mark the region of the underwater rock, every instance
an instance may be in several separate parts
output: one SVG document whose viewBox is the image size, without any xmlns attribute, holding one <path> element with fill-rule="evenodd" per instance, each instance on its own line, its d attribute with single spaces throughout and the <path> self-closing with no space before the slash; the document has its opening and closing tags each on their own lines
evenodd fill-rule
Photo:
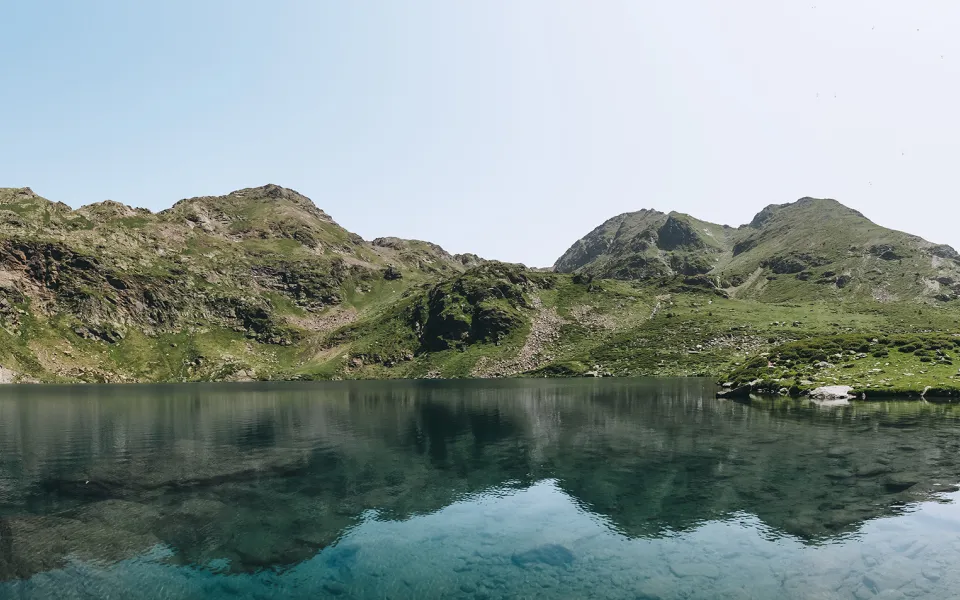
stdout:
<svg viewBox="0 0 960 600">
<path fill-rule="evenodd" d="M 569 565 L 575 560 L 574 556 L 570 550 L 563 546 L 558 544 L 548 544 L 520 553 L 515 553 L 512 557 L 512 562 L 517 566 L 525 568 L 529 565 L 539 563 L 557 567 L 564 567 Z"/>
<path fill-rule="evenodd" d="M 324 584 L 323 589 L 328 593 L 335 596 L 339 596 L 344 594 L 347 591 L 344 585 L 340 583 L 335 581 L 331 581 Z"/>
<path fill-rule="evenodd" d="M 919 482 L 917 478 L 904 473 L 895 473 L 887 478 L 884 484 L 885 487 L 888 492 L 896 493 L 908 490 L 914 486 Z"/>
<path fill-rule="evenodd" d="M 670 570 L 675 576 L 683 578 L 688 577 L 704 577 L 713 579 L 720 576 L 720 571 L 716 566 L 708 563 L 678 563 L 670 565 Z"/>
<path fill-rule="evenodd" d="M 83 561 L 113 562 L 139 554 L 160 543 L 158 538 L 148 533 L 143 534 L 104 526 L 100 522 L 85 523 L 75 519 L 52 516 L 25 516 L 0 519 L 0 581 L 27 578 L 37 573 L 62 568 L 69 557 Z"/>
<path fill-rule="evenodd" d="M 360 548 L 358 545 L 336 545 L 326 550 L 323 554 L 325 564 L 329 567 L 336 568 L 351 568 L 355 565 Z"/>
</svg>

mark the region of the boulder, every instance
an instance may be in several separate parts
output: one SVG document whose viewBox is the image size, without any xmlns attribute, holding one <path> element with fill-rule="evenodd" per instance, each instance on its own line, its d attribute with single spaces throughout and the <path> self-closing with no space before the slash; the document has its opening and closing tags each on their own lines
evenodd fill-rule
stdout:
<svg viewBox="0 0 960 600">
<path fill-rule="evenodd" d="M 726 389 L 717 393 L 717 397 L 736 398 L 744 398 L 749 397 L 754 390 L 755 386 L 760 382 L 756 379 L 755 381 L 733 388 Z"/>
<path fill-rule="evenodd" d="M 831 401 L 836 400 L 848 400 L 856 398 L 852 395 L 853 388 L 849 386 L 835 385 L 837 386 L 825 386 L 817 388 L 810 393 L 810 399 Z"/>
</svg>

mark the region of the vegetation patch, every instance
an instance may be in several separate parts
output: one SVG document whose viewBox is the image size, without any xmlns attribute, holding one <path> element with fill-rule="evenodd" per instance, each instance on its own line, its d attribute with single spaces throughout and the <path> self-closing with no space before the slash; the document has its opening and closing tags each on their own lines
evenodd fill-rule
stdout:
<svg viewBox="0 0 960 600">
<path fill-rule="evenodd" d="M 855 395 L 870 397 L 901 395 L 931 395 L 952 396 L 960 389 L 960 373 L 954 364 L 960 348 L 960 336 L 930 333 L 873 336 L 861 334 L 822 336 L 778 345 L 751 358 L 739 367 L 724 374 L 721 381 L 727 389 L 739 389 L 756 393 L 803 394 L 820 387 L 841 385 L 852 387 Z"/>
</svg>

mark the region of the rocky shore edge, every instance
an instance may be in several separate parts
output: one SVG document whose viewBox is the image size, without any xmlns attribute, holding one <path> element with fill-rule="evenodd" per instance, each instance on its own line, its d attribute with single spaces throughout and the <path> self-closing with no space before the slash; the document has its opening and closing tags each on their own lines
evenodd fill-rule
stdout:
<svg viewBox="0 0 960 600">
<path fill-rule="evenodd" d="M 944 401 L 948 402 L 960 400 L 960 389 L 926 386 L 921 389 L 908 388 L 896 389 L 858 388 L 847 385 L 826 385 L 808 389 L 800 389 L 795 386 L 790 388 L 769 386 L 768 382 L 758 381 L 736 386 L 728 382 L 720 384 L 722 388 L 715 395 L 719 398 L 747 398 L 751 396 L 786 397 L 798 398 L 803 397 L 822 402 L 839 402 L 857 400 L 863 401 L 897 399 L 914 399 L 932 401 Z"/>
</svg>

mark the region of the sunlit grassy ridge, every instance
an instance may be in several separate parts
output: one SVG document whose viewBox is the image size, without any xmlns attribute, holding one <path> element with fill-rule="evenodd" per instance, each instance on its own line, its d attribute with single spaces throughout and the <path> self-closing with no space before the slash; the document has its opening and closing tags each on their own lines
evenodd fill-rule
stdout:
<svg viewBox="0 0 960 600">
<path fill-rule="evenodd" d="M 605 223 L 576 243 L 556 262 L 557 271 L 627 279 L 646 279 L 668 275 L 705 275 L 732 296 L 771 302 L 823 300 L 830 301 L 854 300 L 884 302 L 937 300 L 945 303 L 955 299 L 960 288 L 960 255 L 949 246 L 933 244 L 918 237 L 878 226 L 857 212 L 833 200 L 806 198 L 790 204 L 768 206 L 748 224 L 734 228 L 705 223 L 684 215 L 644 211 L 622 215 Z"/>
<path fill-rule="evenodd" d="M 382 378 L 694 375 L 764 382 L 769 389 L 800 389 L 836 382 L 877 393 L 934 388 L 948 391 L 956 379 L 938 345 L 960 331 L 960 256 L 950 248 L 878 226 L 835 201 L 811 199 L 767 207 L 749 224 L 736 228 L 707 223 L 685 214 L 644 211 L 614 217 L 576 243 L 551 272 L 448 253 L 430 242 L 385 237 L 368 242 L 342 228 L 305 196 L 270 184 L 221 196 L 185 199 L 159 214 L 109 201 L 77 209 L 39 197 L 27 188 L 0 190 L 0 373 L 5 380 L 62 381 L 161 381 Z M 788 365 L 770 358 L 813 344 L 838 350 L 829 367 L 813 367 L 797 357 Z M 923 347 L 882 357 L 847 346 L 899 336 L 912 336 Z"/>
</svg>

